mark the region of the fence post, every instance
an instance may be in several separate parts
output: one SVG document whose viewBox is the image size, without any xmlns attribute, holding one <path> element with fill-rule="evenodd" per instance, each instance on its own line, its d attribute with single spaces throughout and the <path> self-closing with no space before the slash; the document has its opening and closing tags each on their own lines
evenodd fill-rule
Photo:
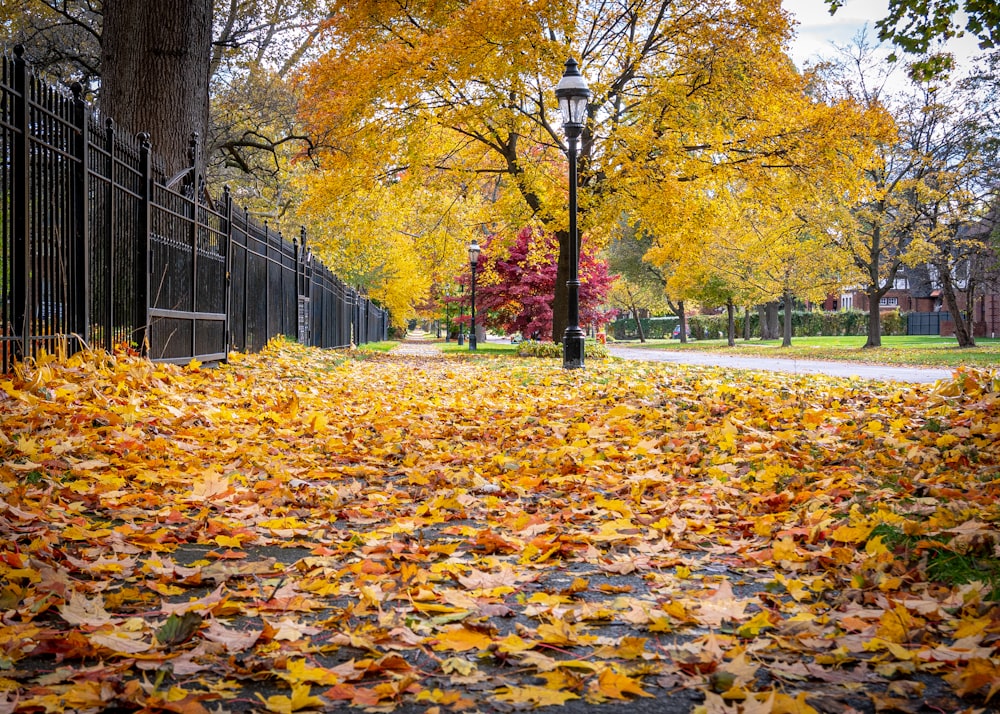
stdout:
<svg viewBox="0 0 1000 714">
<path fill-rule="evenodd" d="M 137 242 L 134 268 L 135 296 L 134 308 L 136 317 L 140 324 L 136 325 L 136 340 L 142 354 L 148 355 L 150 348 L 150 324 L 149 313 L 151 244 L 152 178 L 150 134 L 143 132 L 138 135 L 140 146 L 140 163 L 139 168 L 142 182 L 138 220 Z"/>
<path fill-rule="evenodd" d="M 265 343 L 270 340 L 273 335 L 271 321 L 271 311 L 270 307 L 272 298 L 272 294 L 270 277 L 271 253 L 271 234 L 267 220 L 263 222 L 264 257 L 265 255 L 264 266 L 265 270 L 264 279 L 265 307 L 265 318 L 264 323 L 265 339 Z"/>
<path fill-rule="evenodd" d="M 242 281 L 243 287 L 242 303 L 243 317 L 243 340 L 242 349 L 245 353 L 250 351 L 249 342 L 250 333 L 249 300 L 249 277 L 250 255 L 250 247 L 251 241 L 249 215 L 245 209 L 242 209 L 244 220 L 244 236 L 243 269 L 243 277 Z"/>
<path fill-rule="evenodd" d="M 226 185 L 223 192 L 224 213 L 226 224 L 225 236 L 226 246 L 225 271 L 225 301 L 224 312 L 225 316 L 224 333 L 226 360 L 231 346 L 231 313 L 232 297 L 231 293 L 232 279 L 231 273 L 232 269 L 233 231 L 233 202 L 230 187 Z"/>
<path fill-rule="evenodd" d="M 191 192 L 191 218 L 190 231 L 191 259 L 191 297 L 190 312 L 195 314 L 198 310 L 197 296 L 198 292 L 198 244 L 199 222 L 199 178 L 198 173 L 200 144 L 199 143 L 199 134 L 196 132 L 191 135 L 189 142 L 189 158 L 191 168 L 186 180 Z M 197 321 L 192 318 L 191 327 L 191 356 L 197 355 Z"/>
<path fill-rule="evenodd" d="M 31 239 L 29 215 L 30 194 L 29 163 L 30 159 L 29 82 L 24 46 L 18 45 L 14 48 L 14 78 L 15 102 L 13 119 L 15 126 L 12 162 L 13 176 L 12 194 L 13 216 L 11 287 L 11 306 L 14 334 L 20 337 L 20 351 L 14 355 L 24 360 L 30 355 L 32 301 L 31 288 Z"/>
<path fill-rule="evenodd" d="M 75 231 L 72 262 L 75 269 L 72 274 L 74 283 L 70 299 L 73 309 L 71 328 L 85 344 L 90 341 L 90 251 L 89 198 L 89 174 L 88 151 L 89 131 L 86 105 L 83 99 L 83 86 L 78 81 L 71 86 L 74 100 L 74 120 L 76 127 L 74 150 L 77 159 L 73 194 Z"/>
<path fill-rule="evenodd" d="M 104 339 L 106 352 L 112 353 L 114 349 L 115 315 L 114 308 L 116 265 L 115 266 L 116 255 L 114 239 L 115 235 L 117 200 L 115 177 L 115 129 L 113 120 L 109 116 L 105 122 L 105 146 L 107 154 L 108 170 L 107 181 L 108 193 L 105 205 L 104 228 L 104 244 L 105 248 L 104 279 Z"/>
</svg>

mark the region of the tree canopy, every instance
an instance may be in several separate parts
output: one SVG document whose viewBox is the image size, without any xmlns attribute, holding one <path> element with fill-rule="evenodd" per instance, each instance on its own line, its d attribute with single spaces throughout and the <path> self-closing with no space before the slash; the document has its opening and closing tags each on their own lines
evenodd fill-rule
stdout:
<svg viewBox="0 0 1000 714">
<path fill-rule="evenodd" d="M 577 57 L 593 93 L 582 144 L 579 186 L 582 230 L 600 244 L 623 213 L 652 225 L 682 225 L 714 192 L 727 185 L 765 186 L 783 172 L 808 183 L 840 170 L 844 153 L 862 154 L 870 119 L 850 100 L 827 104 L 809 95 L 809 78 L 798 73 L 785 53 L 791 26 L 778 0 L 560 2 L 516 0 L 455 0 L 417 4 L 366 0 L 337 3 L 326 29 L 330 49 L 306 70 L 303 116 L 317 139 L 324 175 L 309 186 L 314 202 L 331 205 L 359 192 L 434 190 L 481 209 L 467 212 L 466 233 L 495 233 L 510 241 L 521 226 L 538 223 L 560 238 L 554 334 L 563 334 L 561 299 L 568 264 L 566 163 L 553 90 L 567 56 Z M 437 206 L 441 218 L 455 202 L 444 200 Z"/>
</svg>

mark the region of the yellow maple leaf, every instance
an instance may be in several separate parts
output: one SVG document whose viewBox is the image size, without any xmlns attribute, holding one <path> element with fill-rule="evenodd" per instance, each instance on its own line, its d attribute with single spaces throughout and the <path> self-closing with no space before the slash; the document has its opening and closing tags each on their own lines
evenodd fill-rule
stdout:
<svg viewBox="0 0 1000 714">
<path fill-rule="evenodd" d="M 743 637 L 756 637 L 762 630 L 774 628 L 770 618 L 770 613 L 766 611 L 761 611 L 755 615 L 752 619 L 741 625 L 738 629 L 738 634 Z"/>
<path fill-rule="evenodd" d="M 865 540 L 871 532 L 874 527 L 867 525 L 856 525 L 854 526 L 842 525 L 833 530 L 831 534 L 831 538 L 838 541 L 848 543 L 859 543 Z"/>
<path fill-rule="evenodd" d="M 486 634 L 460 626 L 442 633 L 433 638 L 435 650 L 467 651 L 472 650 L 486 650 L 492 643 L 492 639 Z"/>
<path fill-rule="evenodd" d="M 572 692 L 533 685 L 527 685 L 522 687 L 501 687 L 493 692 L 493 696 L 500 701 L 516 704 L 530 704 L 537 707 L 561 705 L 570 700 L 581 698 Z"/>
<path fill-rule="evenodd" d="M 603 697 L 614 699 L 628 699 L 628 695 L 644 697 L 653 697 L 653 695 L 645 692 L 637 681 L 630 677 L 609 668 L 601 671 L 596 684 L 596 689 Z"/>
<path fill-rule="evenodd" d="M 537 643 L 527 641 L 516 634 L 512 633 L 501 639 L 497 640 L 498 651 L 504 654 L 515 654 L 533 649 Z"/>
<path fill-rule="evenodd" d="M 909 641 L 909 633 L 914 624 L 913 619 L 905 607 L 898 604 L 896 607 L 883 613 L 876 630 L 876 636 L 889 642 L 900 644 Z"/>
<path fill-rule="evenodd" d="M 311 687 L 307 684 L 292 684 L 292 697 L 281 695 L 272 695 L 265 699 L 261 693 L 255 694 L 269 712 L 276 714 L 287 714 L 304 709 L 315 708 L 323 709 L 326 705 L 323 699 L 311 695 Z"/>
<path fill-rule="evenodd" d="M 290 660 L 287 665 L 287 673 L 278 673 L 281 677 L 293 685 L 309 682 L 320 685 L 336 685 L 341 681 L 337 674 L 325 668 L 311 666 L 304 660 Z"/>
</svg>

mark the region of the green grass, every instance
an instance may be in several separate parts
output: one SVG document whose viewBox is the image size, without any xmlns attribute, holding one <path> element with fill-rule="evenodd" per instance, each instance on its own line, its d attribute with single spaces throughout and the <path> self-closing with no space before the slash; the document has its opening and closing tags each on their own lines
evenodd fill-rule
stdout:
<svg viewBox="0 0 1000 714">
<path fill-rule="evenodd" d="M 446 343 L 442 341 L 436 341 L 444 353 L 463 353 L 497 355 L 512 355 L 516 354 L 518 345 L 507 342 L 477 342 L 477 351 L 470 350 L 467 342 L 460 346 L 454 341 Z"/>
<path fill-rule="evenodd" d="M 399 341 L 383 341 L 379 342 L 365 343 L 357 346 L 358 351 L 380 352 L 388 352 L 398 345 Z"/>
<path fill-rule="evenodd" d="M 793 337 L 791 347 L 783 348 L 780 340 L 737 340 L 735 347 L 730 348 L 725 340 L 694 340 L 685 345 L 676 340 L 649 340 L 643 345 L 636 340 L 615 342 L 615 346 L 641 346 L 650 348 L 712 352 L 724 352 L 737 355 L 864 362 L 878 364 L 947 367 L 969 366 L 978 367 L 1000 367 L 1000 340 L 978 338 L 976 348 L 959 349 L 955 339 L 932 336 L 886 336 L 882 338 L 882 348 L 863 349 L 866 340 L 864 336 L 833 337 Z"/>
<path fill-rule="evenodd" d="M 985 583 L 990 590 L 989 600 L 1000 600 L 1000 561 L 995 554 L 993 541 L 988 539 L 977 542 L 951 545 L 951 534 L 926 534 L 922 536 L 909 536 L 894 525 L 880 524 L 872 532 L 868 538 L 881 537 L 883 544 L 908 566 L 922 568 L 929 580 L 955 585 L 977 582 Z"/>
</svg>

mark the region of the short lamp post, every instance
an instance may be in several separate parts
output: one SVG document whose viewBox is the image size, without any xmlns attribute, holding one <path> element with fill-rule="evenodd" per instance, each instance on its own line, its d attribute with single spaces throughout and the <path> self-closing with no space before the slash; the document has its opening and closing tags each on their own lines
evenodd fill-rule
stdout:
<svg viewBox="0 0 1000 714">
<path fill-rule="evenodd" d="M 469 350 L 473 351 L 477 350 L 476 322 L 476 307 L 475 303 L 476 287 L 476 272 L 481 250 L 477 241 L 473 240 L 470 244 L 468 250 L 471 273 L 471 300 L 470 323 Z"/>
<path fill-rule="evenodd" d="M 577 167 L 581 136 L 586 122 L 589 100 L 591 93 L 574 59 L 566 60 L 564 73 L 555 90 L 562 118 L 564 132 L 567 139 L 567 155 L 569 163 L 569 236 L 570 258 L 568 286 L 568 320 L 563 339 L 563 366 L 567 369 L 584 368 L 584 347 L 585 335 L 579 324 L 579 260 L 580 244 L 577 223 Z"/>
</svg>

